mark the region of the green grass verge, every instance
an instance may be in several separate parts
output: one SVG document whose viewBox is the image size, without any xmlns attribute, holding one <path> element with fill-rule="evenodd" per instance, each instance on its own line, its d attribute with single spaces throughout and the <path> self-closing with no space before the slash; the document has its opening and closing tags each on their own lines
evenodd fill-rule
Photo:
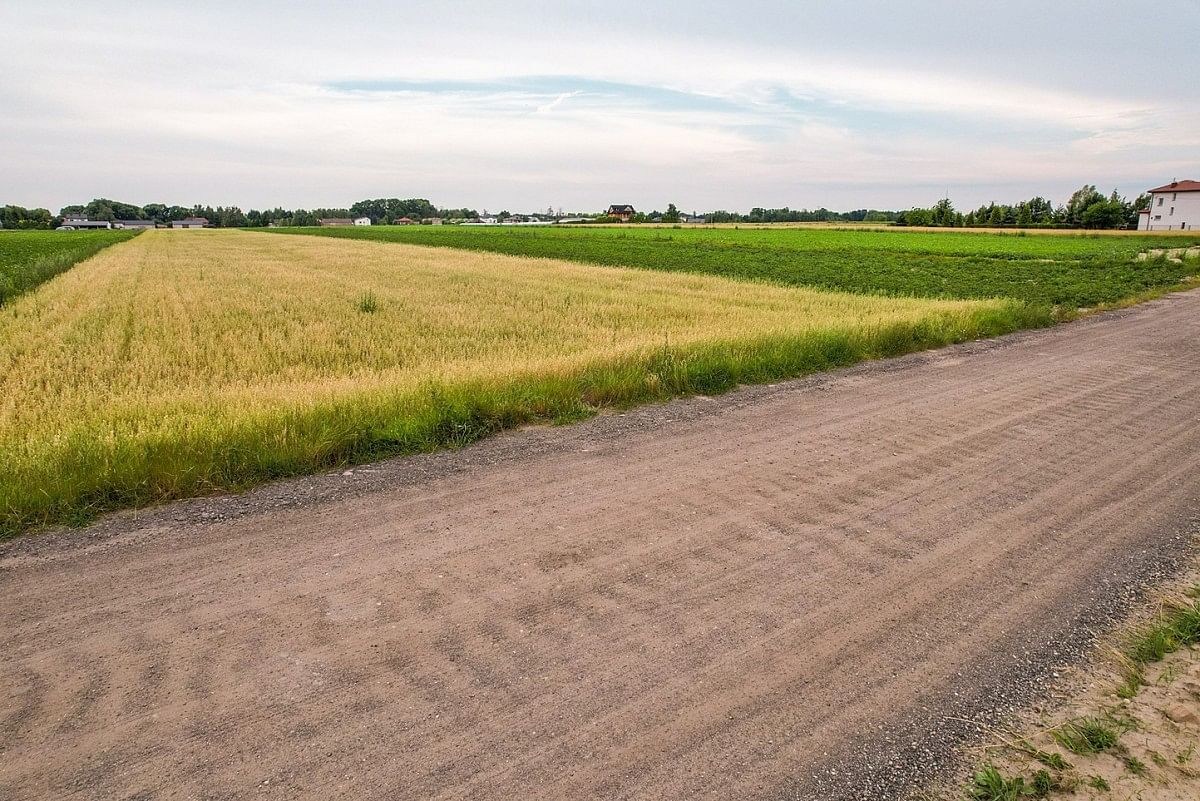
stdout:
<svg viewBox="0 0 1200 801">
<path fill-rule="evenodd" d="M 1115 691 L 1120 698 L 1133 698 L 1145 684 L 1144 670 L 1147 665 L 1160 661 L 1167 655 L 1177 650 L 1200 642 L 1200 594 L 1200 584 L 1189 591 L 1191 599 L 1187 601 L 1178 600 L 1164 606 L 1157 619 L 1134 633 L 1123 651 L 1126 661 L 1124 678 Z"/>
<path fill-rule="evenodd" d="M 46 231 L 0 230 L 0 306 L 52 278 L 107 247 L 136 236 L 138 232 L 115 230 L 85 231 Z"/>
<path fill-rule="evenodd" d="M 1066 722 L 1052 732 L 1053 739 L 1063 748 L 1075 754 L 1084 755 L 1099 753 L 1114 748 L 1119 741 L 1120 731 L 1112 722 L 1096 717 L 1085 717 Z"/>
<path fill-rule="evenodd" d="M 160 441 L 145 438 L 112 440 L 99 449 L 91 432 L 75 441 L 65 432 L 55 458 L 23 463 L 0 456 L 0 535 L 11 536 L 47 523 L 79 523 L 102 511 L 245 487 L 268 480 L 385 457 L 464 445 L 501 430 L 529 423 L 578 420 L 606 408 L 620 408 L 679 396 L 722 393 L 741 384 L 763 383 L 940 346 L 1052 323 L 1046 309 L 1013 302 L 970 312 L 937 314 L 917 321 L 872 328 L 814 330 L 801 334 L 708 343 L 699 346 L 663 348 L 614 361 L 601 361 L 571 374 L 518 376 L 505 381 L 474 381 L 457 384 L 430 383 L 417 393 L 355 397 L 335 403 L 238 419 L 219 432 L 205 431 L 190 438 L 175 434 Z"/>
<path fill-rule="evenodd" d="M 1073 790 L 1075 785 L 1045 770 L 1037 770 L 1028 778 L 1021 776 L 1006 776 L 993 765 L 988 764 L 979 769 L 974 775 L 966 796 L 972 801 L 1018 801 L 1025 798 L 1045 798 L 1052 792 L 1061 790 L 1066 791 Z"/>
<path fill-rule="evenodd" d="M 1022 236 L 1013 234 L 894 231 L 685 229 L 464 227 L 440 226 L 269 229 L 272 233 L 327 236 L 446 247 L 646 269 L 718 275 L 731 278 L 863 293 L 902 296 L 970 298 L 1006 297 L 1071 309 L 1117 303 L 1131 296 L 1176 284 L 1200 270 L 1200 261 L 1177 262 L 1164 258 L 1135 261 L 1138 253 L 1154 248 L 1178 248 L 1200 243 L 1200 238 L 1149 236 Z"/>
</svg>

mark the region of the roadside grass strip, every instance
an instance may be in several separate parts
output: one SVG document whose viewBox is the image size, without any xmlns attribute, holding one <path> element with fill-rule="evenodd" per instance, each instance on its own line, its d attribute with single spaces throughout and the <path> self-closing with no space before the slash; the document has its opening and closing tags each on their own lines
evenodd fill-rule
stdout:
<svg viewBox="0 0 1200 801">
<path fill-rule="evenodd" d="M 1141 628 L 1134 633 L 1122 652 L 1123 679 L 1116 689 L 1116 694 L 1122 698 L 1132 698 L 1146 685 L 1145 670 L 1147 665 L 1159 662 L 1167 655 L 1181 648 L 1200 643 L 1200 584 L 1183 596 L 1164 600 L 1156 621 Z"/>
</svg>

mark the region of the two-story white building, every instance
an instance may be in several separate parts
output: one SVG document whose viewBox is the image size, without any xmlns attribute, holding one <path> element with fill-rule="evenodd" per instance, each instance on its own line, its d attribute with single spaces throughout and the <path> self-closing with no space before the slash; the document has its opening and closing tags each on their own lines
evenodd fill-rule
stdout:
<svg viewBox="0 0 1200 801">
<path fill-rule="evenodd" d="M 1147 231 L 1200 230 L 1200 180 L 1176 181 L 1147 191 L 1150 196 L 1150 207 L 1139 214 L 1138 229 Z"/>
</svg>

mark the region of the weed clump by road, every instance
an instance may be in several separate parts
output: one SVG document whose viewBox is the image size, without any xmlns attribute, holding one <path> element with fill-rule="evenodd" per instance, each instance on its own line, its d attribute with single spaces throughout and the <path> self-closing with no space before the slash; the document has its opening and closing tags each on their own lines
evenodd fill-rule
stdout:
<svg viewBox="0 0 1200 801">
<path fill-rule="evenodd" d="M 1081 796 L 1088 798 L 1109 798 L 1116 788 L 1126 797 L 1168 800 L 1200 797 L 1200 760 L 1195 759 L 1200 736 L 1200 657 L 1200 585 L 1183 595 L 1164 601 L 1154 619 L 1128 636 L 1119 654 L 1121 682 L 1090 702 L 1098 706 L 1086 714 L 1059 721 L 1032 735 L 998 735 L 999 744 L 986 747 L 991 757 L 973 773 L 962 796 L 973 801 L 1012 801 L 1033 797 Z"/>
</svg>

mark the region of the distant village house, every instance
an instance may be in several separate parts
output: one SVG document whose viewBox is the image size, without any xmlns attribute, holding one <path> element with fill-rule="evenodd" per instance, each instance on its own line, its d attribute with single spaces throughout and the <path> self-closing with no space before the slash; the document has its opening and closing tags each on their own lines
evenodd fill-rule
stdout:
<svg viewBox="0 0 1200 801">
<path fill-rule="evenodd" d="M 629 222 L 636 213 L 633 206 L 626 204 L 621 204 L 617 205 L 610 205 L 606 212 L 606 216 L 620 219 L 623 222 Z"/>
<path fill-rule="evenodd" d="M 118 220 L 114 222 L 113 227 L 136 230 L 152 229 L 156 227 L 155 220 Z"/>
<path fill-rule="evenodd" d="M 187 229 L 208 227 L 210 223 L 207 218 L 199 217 L 189 217 L 180 220 L 172 221 L 170 225 L 174 229 Z"/>
<path fill-rule="evenodd" d="M 370 218 L 365 216 L 363 217 L 355 218 L 353 222 L 354 226 L 369 226 L 373 223 Z"/>
<path fill-rule="evenodd" d="M 78 214 L 66 214 L 59 230 L 93 229 L 108 229 L 112 227 L 111 223 L 107 221 L 92 221 L 86 215 Z"/>
<path fill-rule="evenodd" d="M 1150 207 L 1139 214 L 1138 229 L 1149 231 L 1194 230 L 1200 219 L 1200 181 L 1191 180 L 1171 181 L 1171 183 L 1148 191 L 1150 198 Z"/>
</svg>

